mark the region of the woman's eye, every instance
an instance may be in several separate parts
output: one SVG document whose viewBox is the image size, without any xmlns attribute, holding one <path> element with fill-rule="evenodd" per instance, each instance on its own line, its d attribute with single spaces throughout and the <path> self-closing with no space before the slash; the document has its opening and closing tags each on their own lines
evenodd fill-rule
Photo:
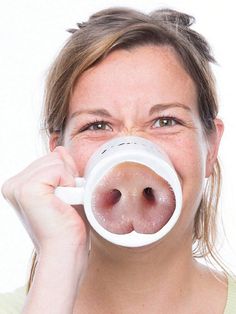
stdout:
<svg viewBox="0 0 236 314">
<path fill-rule="evenodd" d="M 105 121 L 97 121 L 95 122 L 89 123 L 84 126 L 81 131 L 100 131 L 100 130 L 102 131 L 111 130 L 111 128 L 107 122 Z"/>
<path fill-rule="evenodd" d="M 155 122 L 153 126 L 158 128 L 163 127 L 170 127 L 174 126 L 178 124 L 178 121 L 176 119 L 168 117 L 162 117 L 164 118 L 159 118 L 155 120 Z"/>
</svg>

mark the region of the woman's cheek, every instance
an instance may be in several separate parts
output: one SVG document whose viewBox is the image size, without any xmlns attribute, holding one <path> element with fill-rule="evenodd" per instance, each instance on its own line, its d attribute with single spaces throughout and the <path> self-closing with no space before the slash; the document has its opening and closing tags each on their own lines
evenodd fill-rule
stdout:
<svg viewBox="0 0 236 314">
<path fill-rule="evenodd" d="M 207 154 L 206 144 L 205 140 L 202 135 L 202 132 L 193 131 L 180 138 L 175 142 L 174 149 L 171 150 L 171 161 L 172 159 L 177 172 L 179 172 L 180 176 L 184 178 L 188 178 L 188 179 L 193 181 L 196 179 L 197 181 L 205 178 L 205 169 Z"/>
<path fill-rule="evenodd" d="M 183 193 L 183 204 L 185 209 L 189 214 L 189 210 L 194 214 L 199 206 L 204 188 L 205 182 L 205 154 L 201 146 L 197 145 L 188 146 L 189 149 L 185 149 L 183 152 L 186 157 L 184 158 L 182 157 L 182 161 L 179 160 L 176 171 L 178 169 L 181 176 Z"/>
<path fill-rule="evenodd" d="M 100 143 L 84 141 L 82 140 L 80 141 L 75 142 L 77 143 L 72 142 L 66 145 L 65 146 L 72 157 L 76 163 L 78 172 L 81 177 L 84 176 L 84 172 L 87 164 L 90 158 L 94 152 L 98 149 L 101 144 Z"/>
</svg>

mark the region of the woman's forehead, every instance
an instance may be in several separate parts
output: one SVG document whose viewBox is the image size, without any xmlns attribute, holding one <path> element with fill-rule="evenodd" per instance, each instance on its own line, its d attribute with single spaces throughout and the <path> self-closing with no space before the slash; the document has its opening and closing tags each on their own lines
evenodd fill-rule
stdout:
<svg viewBox="0 0 236 314">
<path fill-rule="evenodd" d="M 185 70 L 177 55 L 171 47 L 165 46 L 146 46 L 128 50 L 118 50 L 113 52 L 97 65 L 84 72 L 78 80 L 73 91 L 70 103 L 70 112 L 75 107 L 81 105 L 92 106 L 95 104 L 107 105 L 112 103 L 118 106 L 125 105 L 129 103 L 148 103 L 152 104 L 159 103 L 181 103 L 185 104 L 196 103 L 197 99 L 197 95 L 195 83 Z"/>
</svg>

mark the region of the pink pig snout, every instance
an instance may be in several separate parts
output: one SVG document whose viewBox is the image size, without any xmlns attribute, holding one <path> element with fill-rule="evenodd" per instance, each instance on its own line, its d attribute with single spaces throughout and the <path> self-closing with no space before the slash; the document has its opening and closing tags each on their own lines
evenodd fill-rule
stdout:
<svg viewBox="0 0 236 314">
<path fill-rule="evenodd" d="M 135 162 L 125 162 L 116 166 L 106 173 L 97 186 L 92 195 L 92 209 L 95 217 L 101 226 L 107 230 L 116 234 L 126 234 L 135 231 L 144 234 L 152 234 L 158 232 L 161 228 L 167 224 L 175 209 L 175 196 L 169 184 L 161 177 L 148 167 Z"/>
</svg>

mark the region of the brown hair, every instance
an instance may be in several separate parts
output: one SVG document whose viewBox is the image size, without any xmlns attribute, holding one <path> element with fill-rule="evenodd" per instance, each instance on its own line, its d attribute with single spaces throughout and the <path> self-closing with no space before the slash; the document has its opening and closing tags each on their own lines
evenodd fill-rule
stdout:
<svg viewBox="0 0 236 314">
<path fill-rule="evenodd" d="M 120 49 L 131 49 L 145 45 L 169 45 L 176 51 L 185 69 L 195 83 L 198 94 L 199 113 L 204 131 L 207 136 L 215 130 L 214 120 L 218 112 L 218 107 L 214 80 L 210 64 L 215 62 L 207 42 L 200 34 L 190 28 L 194 22 L 194 18 L 186 14 L 168 9 L 161 9 L 148 14 L 125 8 L 112 8 L 98 12 L 91 16 L 87 22 L 77 24 L 78 28 L 68 30 L 72 34 L 50 69 L 46 85 L 44 119 L 44 128 L 48 134 L 59 132 L 59 141 L 63 143 L 63 134 L 65 127 L 70 97 L 75 83 L 82 73 L 106 57 L 110 52 Z M 193 238 L 193 256 L 198 257 L 205 257 L 209 255 L 218 261 L 215 251 L 216 225 L 216 217 L 220 186 L 220 164 L 216 162 L 213 173 L 210 178 L 195 218 Z M 37 261 L 35 254 L 29 282 L 30 287 Z"/>
</svg>

